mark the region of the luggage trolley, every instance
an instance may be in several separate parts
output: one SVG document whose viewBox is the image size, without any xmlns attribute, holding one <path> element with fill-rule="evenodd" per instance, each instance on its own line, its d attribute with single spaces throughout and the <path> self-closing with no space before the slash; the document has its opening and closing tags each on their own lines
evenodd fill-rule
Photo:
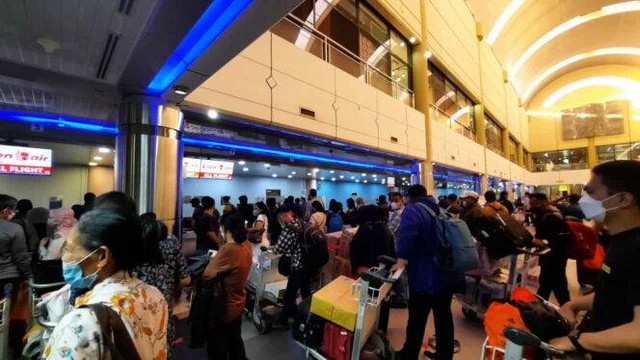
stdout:
<svg viewBox="0 0 640 360">
<path fill-rule="evenodd" d="M 547 248 L 541 249 L 532 248 L 534 249 L 520 248 L 518 253 L 510 255 L 508 266 L 499 268 L 502 277 L 502 270 L 507 270 L 508 274 L 506 282 L 496 282 L 494 277 L 490 277 L 482 276 L 479 281 L 470 276 L 466 276 L 466 287 L 465 294 L 457 294 L 453 297 L 462 305 L 462 311 L 466 318 L 473 319 L 479 316 L 482 317 L 492 301 L 507 299 L 515 287 L 522 286 L 527 286 L 528 275 L 531 269 L 535 268 L 538 264 L 538 256 L 548 253 L 551 250 Z M 486 288 L 486 293 L 481 292 L 481 288 Z"/>
<path fill-rule="evenodd" d="M 379 257 L 380 264 L 362 273 L 360 278 L 352 285 L 351 295 L 358 304 L 356 320 L 356 325 L 353 334 L 353 339 L 350 360 L 358 360 L 363 349 L 367 341 L 377 328 L 382 301 L 389 295 L 392 284 L 402 275 L 403 271 L 401 270 L 391 274 L 389 270 L 396 260 L 385 256 Z M 299 345 L 303 347 L 307 359 L 312 358 L 318 360 L 329 360 L 325 356 L 316 349 L 310 347 L 298 342 Z M 384 274 L 390 275 L 388 278 Z"/>
<path fill-rule="evenodd" d="M 266 334 L 270 330 L 272 325 L 276 320 L 282 310 L 282 305 L 279 299 L 279 291 L 286 289 L 287 283 L 287 278 L 278 272 L 278 263 L 282 255 L 274 253 L 270 251 L 263 251 L 259 256 L 258 263 L 252 263 L 248 280 L 246 285 L 247 291 L 247 299 L 245 307 L 245 311 L 248 318 L 251 319 L 254 325 L 260 334 Z"/>
<path fill-rule="evenodd" d="M 527 331 L 518 328 L 508 327 L 503 331 L 506 338 L 506 345 L 504 349 L 497 347 L 489 346 L 486 339 L 483 345 L 483 351 L 481 356 L 481 360 L 493 360 L 497 357 L 496 354 L 501 354 L 504 360 L 525 360 L 523 353 L 524 347 L 532 347 L 542 349 L 547 355 L 547 359 L 551 360 L 555 356 L 564 358 L 566 354 L 562 351 L 554 347 L 547 343 L 543 342 L 535 335 Z M 486 357 L 486 350 L 489 349 L 494 350 L 491 357 Z"/>
<path fill-rule="evenodd" d="M 9 331 L 10 319 L 11 297 L 13 287 L 12 284 L 5 284 L 3 291 L 3 297 L 0 301 L 0 312 L 1 316 L 0 321 L 0 358 L 4 359 L 8 359 L 9 353 Z"/>
</svg>

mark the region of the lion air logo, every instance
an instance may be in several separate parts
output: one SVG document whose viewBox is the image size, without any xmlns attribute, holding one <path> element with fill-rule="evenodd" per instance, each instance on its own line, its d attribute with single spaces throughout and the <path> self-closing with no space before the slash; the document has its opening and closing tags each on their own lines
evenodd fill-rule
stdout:
<svg viewBox="0 0 640 360">
<path fill-rule="evenodd" d="M 20 162 L 24 162 L 29 160 L 29 153 L 27 152 L 21 151 L 17 151 L 16 154 L 16 159 L 20 161 Z"/>
</svg>

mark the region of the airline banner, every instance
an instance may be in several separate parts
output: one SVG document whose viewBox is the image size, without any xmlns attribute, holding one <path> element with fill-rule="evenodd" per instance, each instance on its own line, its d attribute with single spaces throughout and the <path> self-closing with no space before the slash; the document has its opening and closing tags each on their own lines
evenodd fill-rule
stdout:
<svg viewBox="0 0 640 360">
<path fill-rule="evenodd" d="M 45 176 L 51 175 L 52 161 L 52 149 L 33 148 L 27 147 L 0 145 L 0 174 L 32 175 Z"/>
</svg>

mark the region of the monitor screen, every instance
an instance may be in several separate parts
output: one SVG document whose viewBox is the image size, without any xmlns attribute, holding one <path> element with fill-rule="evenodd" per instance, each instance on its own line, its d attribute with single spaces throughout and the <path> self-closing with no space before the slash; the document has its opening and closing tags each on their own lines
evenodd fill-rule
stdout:
<svg viewBox="0 0 640 360">
<path fill-rule="evenodd" d="M 202 159 L 201 164 L 199 176 L 200 178 L 217 179 L 232 179 L 233 174 L 234 162 L 214 160 L 208 160 Z"/>
<path fill-rule="evenodd" d="M 52 149 L 46 149 L 4 145 L 0 145 L 0 174 L 30 175 L 43 176 L 50 176 L 52 168 Z"/>
<path fill-rule="evenodd" d="M 192 158 L 184 157 L 183 160 L 183 178 L 199 178 L 201 163 L 201 159 L 196 158 Z"/>
</svg>

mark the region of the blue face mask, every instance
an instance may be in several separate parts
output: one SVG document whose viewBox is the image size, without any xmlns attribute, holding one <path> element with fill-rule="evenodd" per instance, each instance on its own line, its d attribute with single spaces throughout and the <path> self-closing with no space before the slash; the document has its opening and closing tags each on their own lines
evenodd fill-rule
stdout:
<svg viewBox="0 0 640 360">
<path fill-rule="evenodd" d="M 99 249 L 96 249 L 78 261 L 74 262 L 62 262 L 63 277 L 68 284 L 73 288 L 78 290 L 87 289 L 91 287 L 97 278 L 97 271 L 87 276 L 83 276 L 83 271 L 79 264 L 82 262 Z"/>
</svg>

